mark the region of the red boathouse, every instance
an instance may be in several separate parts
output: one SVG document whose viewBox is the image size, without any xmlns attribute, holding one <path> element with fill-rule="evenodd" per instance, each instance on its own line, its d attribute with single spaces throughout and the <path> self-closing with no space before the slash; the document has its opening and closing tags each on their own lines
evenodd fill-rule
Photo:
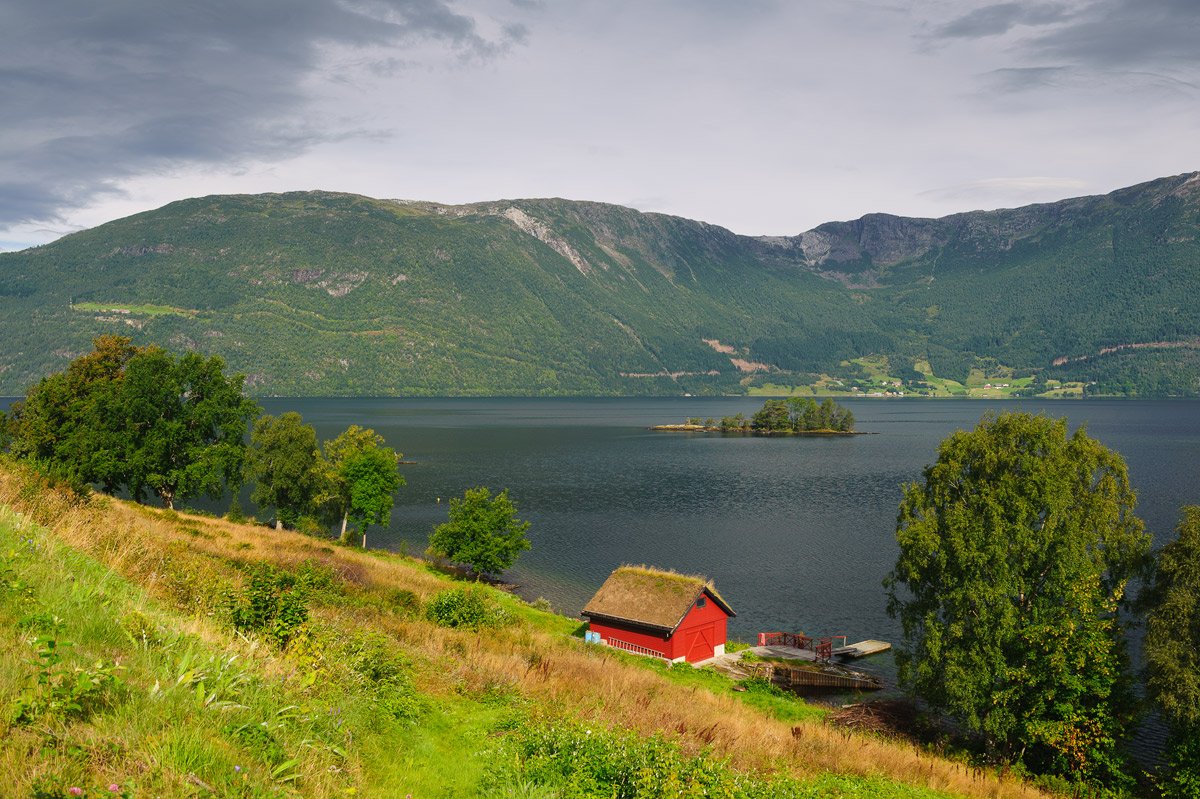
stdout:
<svg viewBox="0 0 1200 799">
<path fill-rule="evenodd" d="M 677 662 L 698 662 L 724 653 L 727 619 L 737 615 L 704 577 L 681 575 L 644 566 L 625 566 L 615 570 L 581 612 L 589 621 L 590 630 L 608 645 Z"/>
</svg>

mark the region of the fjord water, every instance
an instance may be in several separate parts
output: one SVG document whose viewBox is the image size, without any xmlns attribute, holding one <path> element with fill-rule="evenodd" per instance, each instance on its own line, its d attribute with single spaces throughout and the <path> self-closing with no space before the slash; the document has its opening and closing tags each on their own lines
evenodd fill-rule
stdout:
<svg viewBox="0 0 1200 799">
<path fill-rule="evenodd" d="M 613 568 L 623 563 L 645 563 L 708 576 L 739 614 L 730 624 L 730 635 L 748 640 L 760 631 L 787 631 L 900 641 L 899 624 L 888 617 L 881 582 L 896 560 L 895 521 L 903 483 L 919 480 L 922 468 L 935 460 L 938 442 L 958 429 L 972 429 L 986 411 L 1007 408 L 1067 418 L 1071 430 L 1086 423 L 1088 434 L 1124 456 L 1139 497 L 1138 511 L 1159 544 L 1172 539 L 1180 505 L 1200 502 L 1200 402 L 1095 400 L 990 404 L 985 401 L 923 400 L 861 400 L 848 403 L 866 435 L 839 437 L 764 437 L 653 432 L 650 425 L 755 411 L 762 398 L 655 398 L 645 399 L 263 399 L 266 412 L 299 411 L 325 441 L 352 424 L 374 428 L 411 463 L 401 467 L 408 485 L 400 490 L 389 528 L 370 532 L 367 545 L 420 554 L 434 525 L 445 522 L 449 499 L 479 485 L 508 490 L 529 528 L 532 547 L 505 576 L 528 598 L 545 597 L 562 612 L 576 615 Z M 890 672 L 886 657 L 877 666 Z"/>
</svg>

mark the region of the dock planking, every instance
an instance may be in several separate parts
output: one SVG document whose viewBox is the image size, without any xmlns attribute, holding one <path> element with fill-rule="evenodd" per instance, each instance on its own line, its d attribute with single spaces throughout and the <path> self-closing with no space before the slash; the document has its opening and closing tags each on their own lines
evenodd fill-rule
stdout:
<svg viewBox="0 0 1200 799">
<path fill-rule="evenodd" d="M 892 644 L 886 642 L 870 639 L 845 646 L 833 649 L 831 654 L 854 658 L 858 658 L 877 653 L 889 650 Z"/>
</svg>

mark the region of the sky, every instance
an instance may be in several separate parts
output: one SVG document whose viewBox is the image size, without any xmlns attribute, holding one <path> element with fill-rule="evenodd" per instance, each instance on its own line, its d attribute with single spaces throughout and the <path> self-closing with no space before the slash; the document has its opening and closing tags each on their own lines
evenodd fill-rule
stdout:
<svg viewBox="0 0 1200 799">
<path fill-rule="evenodd" d="M 0 18 L 0 250 L 19 249 L 190 196 L 317 189 L 456 204 L 509 198 L 550 197 L 600 201 L 703 220 L 748 235 L 794 235 L 826 222 L 877 212 L 930 217 L 1094 194 L 1200 168 L 1200 3 L 1195 0 L 1058 0 L 1003 2 L 950 0 L 312 0 L 5 0 Z"/>
</svg>

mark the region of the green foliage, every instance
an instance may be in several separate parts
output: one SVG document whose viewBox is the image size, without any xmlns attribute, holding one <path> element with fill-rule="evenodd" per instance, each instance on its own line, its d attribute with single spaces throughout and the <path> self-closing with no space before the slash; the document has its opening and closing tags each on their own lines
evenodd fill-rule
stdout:
<svg viewBox="0 0 1200 799">
<path fill-rule="evenodd" d="M 1148 696 L 1172 722 L 1180 726 L 1200 728 L 1200 506 L 1184 506 L 1177 530 L 1178 536 L 1158 553 L 1154 569 L 1154 577 L 1143 598 L 1149 607 L 1143 650 L 1147 673 L 1146 687 Z"/>
<path fill-rule="evenodd" d="M 498 627 L 508 623 L 509 617 L 506 611 L 495 602 L 486 590 L 478 586 L 461 586 L 437 593 L 426 601 L 425 608 L 427 618 L 443 627 L 474 629 Z"/>
<path fill-rule="evenodd" d="M 247 521 L 244 511 L 236 494 L 235 494 L 225 515 L 225 519 L 229 522 L 239 524 Z"/>
<path fill-rule="evenodd" d="M 15 700 L 9 714 L 9 721 L 14 725 L 23 725 L 46 719 L 59 722 L 72 718 L 86 717 L 108 692 L 118 689 L 123 683 L 119 673 L 124 670 L 119 665 L 98 660 L 89 667 L 62 668 L 63 659 L 59 648 L 74 646 L 69 642 L 59 642 L 52 637 L 41 636 L 29 642 L 36 651 L 35 657 L 24 661 L 34 668 L 35 687 Z"/>
<path fill-rule="evenodd" d="M 1177 538 L 1162 548 L 1156 559 L 1153 578 L 1143 598 L 1148 610 L 1143 652 L 1146 668 L 1146 693 L 1172 725 L 1172 737 L 1168 752 L 1169 771 L 1163 786 L 1163 796 L 1171 799 L 1200 796 L 1200 635 L 1200 506 L 1184 506 Z"/>
<path fill-rule="evenodd" d="M 498 574 L 511 566 L 522 551 L 529 549 L 531 545 L 525 537 L 529 524 L 514 518 L 518 508 L 509 499 L 507 489 L 494 497 L 486 486 L 465 491 L 463 499 L 451 498 L 448 514 L 449 521 L 436 527 L 430 540 L 429 551 L 454 562 L 469 565 L 477 574 Z"/>
<path fill-rule="evenodd" d="M 484 781 L 485 795 L 555 797 L 566 799 L 664 799 L 671 797 L 721 797 L 725 799 L 825 799 L 829 797 L 878 797 L 896 795 L 883 780 L 822 774 L 803 778 L 744 773 L 708 751 L 686 754 L 679 744 L 660 735 L 645 737 L 599 725 L 529 716 L 511 720 L 489 761 L 491 765 Z M 902 795 L 914 797 L 935 795 L 914 789 Z"/>
<path fill-rule="evenodd" d="M 1194 799 L 1200 795 L 1200 725 L 1178 725 L 1169 742 L 1167 752 L 1167 761 L 1168 771 L 1160 785 L 1164 799 Z"/>
<path fill-rule="evenodd" d="M 306 583 L 285 572 L 278 571 L 266 564 L 260 563 L 253 568 L 241 593 L 232 595 L 226 600 L 230 621 L 235 628 L 261 632 L 279 648 L 285 648 L 308 620 Z"/>
<path fill-rule="evenodd" d="M 242 376 L 225 377 L 221 358 L 206 359 L 191 351 L 178 360 L 161 348 L 134 348 L 127 337 L 103 336 L 94 339 L 94 351 L 71 362 L 66 371 L 45 378 L 32 388 L 18 413 L 14 454 L 49 465 L 51 473 L 82 484 L 100 482 L 110 492 L 123 486 L 140 502 L 148 491 L 158 495 L 165 508 L 202 493 L 218 499 L 229 485 L 240 485 L 244 452 L 243 438 L 248 420 L 258 414 L 258 406 L 242 394 Z"/>
<path fill-rule="evenodd" d="M 332 521 L 340 517 L 342 523 L 341 542 L 351 544 L 353 531 L 363 536 L 371 523 L 387 526 L 390 516 L 394 492 L 406 483 L 398 471 L 399 454 L 392 449 L 383 446 L 384 440 L 372 430 L 352 425 L 334 440 L 325 442 L 322 491 L 316 496 L 316 502 L 326 517 Z"/>
<path fill-rule="evenodd" d="M 848 409 L 827 399 L 819 405 L 813 398 L 793 397 L 785 400 L 767 400 L 762 409 L 752 415 L 750 425 L 753 429 L 764 432 L 813 432 L 820 431 L 851 432 L 856 424 L 853 415 Z M 721 429 L 726 429 L 724 418 Z M 731 420 L 731 428 L 735 420 Z"/>
<path fill-rule="evenodd" d="M 1143 567 L 1150 542 L 1134 512 L 1135 500 L 1122 459 L 1078 430 L 1068 437 L 1065 421 L 1021 413 L 987 414 L 975 430 L 955 433 L 940 444 L 937 462 L 924 470 L 922 483 L 906 485 L 895 532 L 901 552 L 886 582 L 890 613 L 902 621 L 906 641 L 896 654 L 902 681 L 936 709 L 953 714 L 984 735 L 1007 759 L 1019 759 L 1035 770 L 1094 777 L 1113 776 L 1116 740 L 1130 725 L 1127 664 L 1117 613 L 1128 582 Z"/>
<path fill-rule="evenodd" d="M 745 688 L 748 693 L 761 694 L 777 697 L 783 697 L 787 696 L 786 691 L 770 682 L 768 679 L 760 675 L 753 675 L 737 682 L 739 685 Z M 744 661 L 751 656 L 743 656 Z"/>
<path fill-rule="evenodd" d="M 289 411 L 278 418 L 266 414 L 255 422 L 246 459 L 246 475 L 256 485 L 251 500 L 259 505 L 277 508 L 278 518 L 284 523 L 294 527 L 301 515 L 312 510 L 315 498 L 321 488 L 322 468 L 315 430 L 312 426 L 303 424 L 300 414 Z"/>
</svg>

